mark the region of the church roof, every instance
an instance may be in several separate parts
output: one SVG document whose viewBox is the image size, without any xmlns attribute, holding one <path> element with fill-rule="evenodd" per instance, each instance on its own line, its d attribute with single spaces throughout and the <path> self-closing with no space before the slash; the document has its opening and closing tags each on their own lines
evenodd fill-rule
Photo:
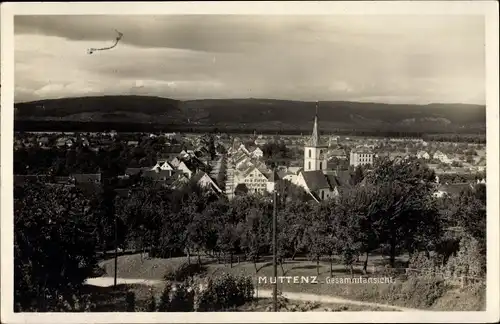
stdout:
<svg viewBox="0 0 500 324">
<path fill-rule="evenodd" d="M 331 188 L 326 176 L 325 176 L 321 170 L 318 170 L 314 171 L 306 171 L 302 172 L 302 175 L 306 184 L 309 189 L 309 190 L 314 191 L 321 189 L 327 189 Z"/>
</svg>

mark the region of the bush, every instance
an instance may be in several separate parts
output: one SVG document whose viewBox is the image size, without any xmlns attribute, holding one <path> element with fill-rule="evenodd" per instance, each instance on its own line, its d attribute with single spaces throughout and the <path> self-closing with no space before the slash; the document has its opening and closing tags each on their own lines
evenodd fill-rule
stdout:
<svg viewBox="0 0 500 324">
<path fill-rule="evenodd" d="M 197 263 L 192 264 L 184 263 L 178 267 L 172 270 L 167 272 L 164 276 L 164 280 L 181 282 L 193 277 L 198 274 L 207 272 L 206 266 L 201 265 Z"/>
<path fill-rule="evenodd" d="M 127 312 L 135 312 L 135 293 L 131 291 L 128 291 L 126 295 Z"/>
<path fill-rule="evenodd" d="M 150 312 L 156 312 L 157 308 L 157 305 L 156 298 L 151 289 L 150 291 L 150 296 L 147 305 L 147 311 Z"/>
<path fill-rule="evenodd" d="M 161 312 L 165 312 L 169 311 L 170 307 L 170 299 L 171 287 L 171 283 L 169 282 L 167 282 L 160 298 L 160 301 L 158 309 Z"/>
<path fill-rule="evenodd" d="M 194 311 L 195 290 L 186 283 L 175 284 L 168 282 L 165 287 L 160 299 L 158 310 L 164 312 L 190 312 Z"/>
<path fill-rule="evenodd" d="M 243 305 L 244 303 L 253 299 L 254 287 L 251 278 L 245 276 L 239 277 L 228 274 L 226 274 L 213 278 L 209 278 L 204 282 L 198 283 L 196 287 L 197 295 L 195 306 L 196 311 L 216 311 L 229 309 L 238 306 Z"/>
<path fill-rule="evenodd" d="M 174 285 L 171 289 L 170 307 L 170 311 L 177 312 L 190 312 L 194 311 L 194 292 L 185 282 L 180 284 Z"/>
<path fill-rule="evenodd" d="M 476 239 L 469 237 L 464 237 L 460 242 L 460 247 L 456 256 L 452 256 L 442 268 L 443 273 L 447 276 L 455 278 L 465 277 L 480 278 L 484 278 L 486 270 L 486 257 L 480 253 L 480 245 Z"/>
</svg>

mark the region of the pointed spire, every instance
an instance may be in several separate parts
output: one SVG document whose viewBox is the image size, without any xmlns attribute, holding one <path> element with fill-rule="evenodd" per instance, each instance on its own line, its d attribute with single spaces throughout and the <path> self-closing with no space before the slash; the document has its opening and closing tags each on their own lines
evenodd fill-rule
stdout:
<svg viewBox="0 0 500 324">
<path fill-rule="evenodd" d="M 319 144 L 318 122 L 317 119 L 318 121 L 317 115 L 318 117 L 318 110 L 319 102 L 316 102 L 316 110 L 314 122 L 313 130 L 311 138 L 311 146 L 318 146 Z"/>
</svg>

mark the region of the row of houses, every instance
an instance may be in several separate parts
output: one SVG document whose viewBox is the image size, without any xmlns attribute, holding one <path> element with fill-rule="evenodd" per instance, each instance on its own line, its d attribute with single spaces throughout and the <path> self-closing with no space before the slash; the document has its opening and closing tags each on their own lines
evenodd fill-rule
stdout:
<svg viewBox="0 0 500 324">
<path fill-rule="evenodd" d="M 229 187 L 235 190 L 238 188 L 245 188 L 244 190 L 250 193 L 262 194 L 266 192 L 271 192 L 275 189 L 275 184 L 279 179 L 278 175 L 267 167 L 262 160 L 263 155 L 263 151 L 258 147 L 248 150 L 243 143 L 240 146 L 235 149 L 233 147 L 228 150 L 228 154 L 230 157 L 230 162 L 233 168 L 233 173 L 231 177 Z M 229 194 L 230 196 L 235 192 Z"/>
<path fill-rule="evenodd" d="M 222 193 L 223 184 L 218 184 L 216 180 L 209 175 L 211 166 L 209 160 L 205 158 L 209 153 L 203 146 L 195 150 L 183 150 L 179 153 L 158 159 L 156 164 L 151 167 L 127 168 L 122 178 L 128 178 L 138 176 L 151 180 L 158 186 L 167 187 L 174 189 L 178 189 L 190 181 L 193 181 L 201 186 L 209 189 L 218 194 Z"/>
</svg>

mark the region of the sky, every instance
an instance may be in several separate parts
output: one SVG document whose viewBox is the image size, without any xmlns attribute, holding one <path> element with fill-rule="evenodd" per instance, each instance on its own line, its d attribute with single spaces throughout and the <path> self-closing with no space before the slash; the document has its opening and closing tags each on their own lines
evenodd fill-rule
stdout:
<svg viewBox="0 0 500 324">
<path fill-rule="evenodd" d="M 435 102 L 485 104 L 485 37 L 483 16 L 426 16 L 338 15 L 307 16 L 175 15 L 143 16 L 88 16 L 16 16 L 14 21 L 15 35 L 15 102 L 92 95 L 152 95 L 183 100 L 217 98 L 266 98 L 310 101 L 339 100 L 418 104 Z M 115 29 L 123 33 L 123 38 L 114 49 L 87 54 L 87 49 L 111 46 L 117 35 Z"/>
</svg>

